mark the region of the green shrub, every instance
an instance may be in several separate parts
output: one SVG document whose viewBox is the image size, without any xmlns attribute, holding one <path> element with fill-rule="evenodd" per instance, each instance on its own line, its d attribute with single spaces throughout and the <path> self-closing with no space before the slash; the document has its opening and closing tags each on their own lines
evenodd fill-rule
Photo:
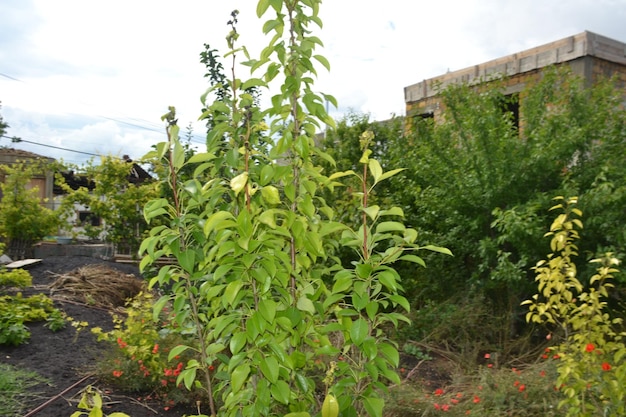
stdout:
<svg viewBox="0 0 626 417">
<path fill-rule="evenodd" d="M 28 341 L 30 337 L 30 332 L 25 324 L 27 322 L 46 321 L 46 327 L 53 331 L 59 330 L 65 326 L 65 315 L 59 310 L 55 308 L 51 299 L 44 294 L 38 294 L 24 298 L 20 292 L 14 296 L 5 295 L 0 297 L 0 344 L 4 344 L 17 346 Z"/>
<path fill-rule="evenodd" d="M 430 379 L 423 382 L 409 381 L 391 389 L 388 399 L 388 416 L 417 417 L 440 415 L 442 412 L 451 417 L 470 416 L 492 417 L 511 416 L 515 417 L 556 416 L 556 408 L 561 396 L 554 388 L 556 373 L 555 361 L 549 356 L 545 360 L 520 367 L 506 367 L 498 368 L 490 358 L 486 358 L 486 363 L 474 369 L 468 374 L 457 369 L 450 376 L 449 382 L 443 382 L 439 385 L 432 385 Z"/>
<path fill-rule="evenodd" d="M 98 340 L 107 342 L 111 348 L 107 356 L 96 366 L 101 379 L 130 392 L 149 393 L 153 398 L 162 400 L 168 407 L 180 402 L 190 402 L 198 397 L 200 393 L 193 391 L 190 395 L 185 388 L 180 389 L 175 381 L 190 358 L 189 354 L 176 356 L 172 362 L 168 362 L 168 355 L 173 347 L 183 342 L 179 334 L 172 332 L 170 312 L 166 306 L 161 312 L 161 317 L 154 319 L 152 310 L 153 296 L 149 293 L 142 292 L 127 303 L 126 317 L 114 317 L 114 330 L 106 332 L 99 328 L 92 329 Z"/>
<path fill-rule="evenodd" d="M 0 268 L 0 287 L 16 287 L 23 288 L 28 287 L 32 285 L 32 277 L 29 272 L 22 269 L 7 270 L 6 268 Z"/>
</svg>

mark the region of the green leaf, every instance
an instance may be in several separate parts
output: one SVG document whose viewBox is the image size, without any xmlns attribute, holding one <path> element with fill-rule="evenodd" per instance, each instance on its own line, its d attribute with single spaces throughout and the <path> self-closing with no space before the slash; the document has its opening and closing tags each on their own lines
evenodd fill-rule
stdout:
<svg viewBox="0 0 626 417">
<path fill-rule="evenodd" d="M 363 209 L 364 212 L 374 221 L 376 220 L 380 210 L 380 207 L 376 205 L 373 205 Z"/>
<path fill-rule="evenodd" d="M 369 327 L 368 322 L 360 318 L 354 321 L 350 329 L 350 337 L 353 343 L 358 346 L 362 345 L 362 344 L 368 335 L 369 331 Z"/>
<path fill-rule="evenodd" d="M 175 171 L 179 171 L 184 164 L 185 158 L 185 149 L 178 140 L 176 140 L 173 147 L 172 154 L 172 163 Z M 175 137 L 173 133 L 171 137 Z M 172 127 L 172 131 L 174 130 Z M 177 132 L 176 135 L 177 137 Z"/>
<path fill-rule="evenodd" d="M 399 363 L 399 354 L 396 348 L 392 345 L 388 343 L 382 342 L 378 344 L 378 349 L 387 360 L 395 367 L 397 367 Z"/>
<path fill-rule="evenodd" d="M 186 272 L 191 273 L 195 270 L 195 250 L 187 250 L 177 255 L 177 259 L 180 265 Z"/>
<path fill-rule="evenodd" d="M 230 351 L 232 355 L 235 355 L 240 352 L 242 348 L 246 345 L 247 340 L 247 336 L 246 333 L 242 332 L 238 332 L 233 335 L 230 341 Z"/>
<path fill-rule="evenodd" d="M 379 176 L 380 177 L 376 180 L 376 184 L 377 183 L 395 175 L 400 172 L 406 169 L 402 168 L 398 168 L 400 169 L 396 169 L 388 171 Z"/>
<path fill-rule="evenodd" d="M 392 208 L 380 211 L 380 216 L 397 216 L 404 217 L 404 214 L 403 210 L 399 207 L 392 207 Z"/>
<path fill-rule="evenodd" d="M 367 412 L 370 417 L 383 417 L 384 399 L 376 397 L 365 397 L 363 403 L 364 406 Z"/>
<path fill-rule="evenodd" d="M 274 321 L 276 314 L 277 307 L 276 306 L 276 302 L 270 299 L 265 299 L 260 301 L 258 306 L 258 310 L 265 320 L 270 323 Z"/>
<path fill-rule="evenodd" d="M 272 166 L 273 165 L 268 164 L 262 167 L 259 180 L 259 184 L 262 186 L 265 186 L 271 182 L 274 176 L 274 170 Z"/>
<path fill-rule="evenodd" d="M 426 265 L 424 261 L 421 257 L 415 255 L 409 254 L 400 257 L 399 260 L 402 260 L 419 264 L 421 266 L 426 267 Z"/>
<path fill-rule="evenodd" d="M 392 292 L 396 292 L 397 288 L 396 275 L 390 271 L 381 271 L 377 276 L 378 280 L 389 290 Z"/>
<path fill-rule="evenodd" d="M 235 280 L 228 284 L 224 293 L 224 299 L 228 304 L 231 308 L 234 304 L 239 292 L 243 286 L 243 282 L 240 280 Z"/>
<path fill-rule="evenodd" d="M 386 222 L 382 222 L 377 225 L 376 230 L 377 233 L 384 233 L 392 231 L 404 231 L 405 229 L 405 225 L 399 222 L 387 221 Z"/>
<path fill-rule="evenodd" d="M 341 270 L 335 274 L 334 279 L 334 284 L 332 290 L 333 293 L 340 293 L 346 291 L 351 288 L 354 279 L 354 275 L 352 271 L 348 270 Z"/>
<path fill-rule="evenodd" d="M 301 411 L 303 412 L 294 412 L 286 414 L 284 417 L 311 417 L 311 415 L 307 412 Z"/>
<path fill-rule="evenodd" d="M 185 386 L 189 391 L 191 388 L 196 378 L 197 367 L 193 367 L 191 368 L 186 369 L 178 376 L 180 377 L 176 379 L 178 380 L 181 376 L 183 380 Z"/>
<path fill-rule="evenodd" d="M 159 316 L 164 306 L 171 300 L 171 296 L 167 295 L 164 295 L 159 298 L 153 305 L 152 311 L 153 315 L 153 321 L 157 322 L 159 320 Z"/>
<path fill-rule="evenodd" d="M 314 55 L 313 58 L 315 59 L 319 62 L 329 71 L 330 71 L 330 64 L 328 60 L 323 56 L 319 55 Z"/>
<path fill-rule="evenodd" d="M 235 195 L 237 195 L 244 189 L 248 182 L 248 172 L 244 172 L 231 179 L 230 184 L 231 189 L 234 191 Z"/>
<path fill-rule="evenodd" d="M 168 355 L 168 361 L 172 361 L 172 359 L 181 354 L 185 351 L 190 348 L 190 346 L 184 345 L 178 345 L 171 349 Z"/>
<path fill-rule="evenodd" d="M 249 365 L 244 363 L 236 367 L 233 371 L 231 377 L 231 384 L 232 392 L 236 394 L 246 382 L 249 374 L 250 373 L 250 369 Z"/>
<path fill-rule="evenodd" d="M 272 383 L 271 389 L 271 393 L 273 398 L 277 401 L 285 405 L 289 404 L 289 402 L 291 391 L 288 384 L 284 380 L 280 380 L 273 384 Z"/>
<path fill-rule="evenodd" d="M 218 231 L 224 228 L 229 227 L 236 225 L 234 221 L 234 216 L 230 212 L 224 211 L 218 211 L 210 216 L 206 221 L 204 225 L 203 229 L 205 236 L 209 236 L 212 231 Z"/>
<path fill-rule="evenodd" d="M 424 249 L 448 255 L 453 256 L 452 252 L 448 249 L 444 247 L 441 247 L 433 245 L 428 245 L 420 247 L 420 249 Z"/>
<path fill-rule="evenodd" d="M 303 311 L 305 311 L 311 314 L 315 314 L 315 308 L 313 302 L 305 295 L 301 295 L 297 302 L 297 306 L 298 310 Z"/>
<path fill-rule="evenodd" d="M 273 384 L 277 382 L 279 373 L 279 365 L 276 359 L 272 356 L 268 356 L 263 360 L 261 361 L 260 366 L 263 375 L 267 378 L 269 382 Z"/>
<path fill-rule="evenodd" d="M 266 84 L 262 79 L 256 78 L 251 78 L 243 83 L 241 87 L 242 90 L 247 90 L 250 88 L 260 86 L 266 86 Z"/>
<path fill-rule="evenodd" d="M 209 153 L 205 152 L 200 152 L 202 153 L 197 153 L 193 155 L 187 160 L 187 164 L 193 164 L 197 163 L 206 162 L 216 158 L 214 154 Z"/>
<path fill-rule="evenodd" d="M 383 173 L 383 172 L 382 168 L 380 164 L 377 160 L 373 159 L 369 159 L 368 164 L 369 162 L 369 170 L 374 179 L 374 180 L 376 184 Z"/>
<path fill-rule="evenodd" d="M 262 196 L 264 201 L 271 205 L 276 205 L 280 203 L 280 197 L 279 192 L 277 188 L 271 185 L 267 185 L 269 186 L 264 186 L 261 190 Z"/>
</svg>

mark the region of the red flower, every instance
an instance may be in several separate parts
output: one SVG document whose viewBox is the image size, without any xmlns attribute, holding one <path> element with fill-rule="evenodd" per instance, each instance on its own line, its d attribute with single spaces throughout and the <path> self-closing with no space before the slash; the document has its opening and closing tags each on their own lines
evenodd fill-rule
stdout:
<svg viewBox="0 0 626 417">
<path fill-rule="evenodd" d="M 610 371 L 612 367 L 611 366 L 609 363 L 605 362 L 603 362 L 602 365 L 602 370 L 605 371 Z"/>
<path fill-rule="evenodd" d="M 440 396 L 444 394 L 444 393 L 443 389 L 439 388 L 435 390 L 434 395 L 436 396 Z"/>
<path fill-rule="evenodd" d="M 493 364 L 490 363 L 486 366 L 489 368 L 493 368 Z"/>
<path fill-rule="evenodd" d="M 433 407 L 437 410 L 440 410 L 441 408 L 440 404 L 436 403 L 432 404 L 435 406 Z"/>
<path fill-rule="evenodd" d="M 476 403 L 480 403 L 481 400 L 480 399 L 478 396 L 474 396 L 473 399 L 473 403 L 478 404 Z"/>
<path fill-rule="evenodd" d="M 117 342 L 119 347 L 122 349 L 125 349 L 123 348 L 127 347 L 127 343 L 122 340 L 122 338 L 117 338 Z"/>
<path fill-rule="evenodd" d="M 521 384 L 518 389 L 520 391 L 518 392 L 523 392 L 525 389 L 525 384 Z"/>
<path fill-rule="evenodd" d="M 485 353 L 484 356 L 485 359 L 490 359 L 491 355 L 489 353 Z"/>
<path fill-rule="evenodd" d="M 443 404 L 441 408 L 443 412 L 449 411 L 450 407 L 451 406 L 447 404 Z"/>
<path fill-rule="evenodd" d="M 545 377 L 546 374 L 545 370 L 541 370 L 540 372 L 540 376 L 543 377 Z"/>
<path fill-rule="evenodd" d="M 159 349 L 159 345 L 157 344 L 155 344 L 153 349 L 152 352 L 153 354 L 157 354 Z"/>
<path fill-rule="evenodd" d="M 123 373 L 123 371 L 118 370 L 114 370 L 112 373 L 114 377 L 115 377 L 119 378 Z"/>
<path fill-rule="evenodd" d="M 595 350 L 595 345 L 592 343 L 588 343 L 585 348 L 586 352 L 593 352 L 591 351 Z"/>
</svg>

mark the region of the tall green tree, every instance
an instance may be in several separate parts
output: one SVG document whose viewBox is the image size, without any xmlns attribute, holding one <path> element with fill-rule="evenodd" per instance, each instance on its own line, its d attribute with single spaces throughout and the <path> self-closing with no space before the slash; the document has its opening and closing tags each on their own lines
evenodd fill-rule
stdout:
<svg viewBox="0 0 626 417">
<path fill-rule="evenodd" d="M 332 158 L 316 146 L 314 137 L 324 124 L 334 125 L 323 104 L 335 98 L 313 90 L 317 64 L 329 68 L 327 60 L 315 51 L 322 41 L 313 33 L 321 27 L 320 0 L 259 0 L 256 14 L 267 19 L 262 29 L 271 40 L 258 59 L 251 58 L 244 47 L 238 46 L 236 21 L 231 19 L 226 57 L 241 59 L 259 76 L 241 80 L 235 71 L 217 85 L 227 82 L 229 92 L 211 101 L 207 93 L 203 117 L 210 120 L 206 151 L 187 158 L 180 142 L 174 107 L 162 117 L 167 126 L 168 141 L 157 145 L 154 154 L 168 170 L 167 187 L 174 191 L 171 199 L 152 199 L 143 210 L 148 221 L 159 221 L 141 245 L 143 269 L 165 254 L 176 259 L 176 264 L 161 268 L 150 285 L 168 285 L 173 289 L 156 303 L 155 314 L 171 302 L 180 329 L 194 336 L 192 341 L 171 351 L 172 357 L 184 351 L 195 352 L 196 358 L 188 363 L 177 382 L 204 388 L 211 416 L 274 416 L 305 417 L 320 414 L 327 417 L 367 415 L 382 417 L 384 402 L 381 394 L 388 382 L 398 383 L 398 349 L 385 331 L 398 325 L 410 305 L 402 293 L 402 284 L 392 265 L 400 259 L 420 264 L 415 231 L 401 223 L 402 209 L 371 204 L 369 197 L 375 188 L 401 170 L 385 170 L 372 154 L 373 132 L 362 132 L 360 153 L 354 170 L 327 173 L 317 162 L 324 159 L 332 166 Z M 354 177 L 359 196 L 358 223 L 347 225 L 337 221 L 337 211 L 324 200 L 324 190 L 338 188 L 340 178 Z M 259 109 L 249 88 L 268 88 L 271 82 L 280 85 L 266 110 Z M 340 246 L 355 251 L 355 262 L 344 264 L 334 255 Z M 189 164 L 198 164 L 190 180 L 179 175 Z"/>
<path fill-rule="evenodd" d="M 32 245 L 46 236 L 55 233 L 59 224 L 59 219 L 55 212 L 43 206 L 39 196 L 38 188 L 29 188 L 28 184 L 33 177 L 49 168 L 45 164 L 34 161 L 18 162 L 10 166 L 6 165 L 0 166 L 5 181 L 0 184 L 2 192 L 2 199 L 0 203 L 0 237 L 6 244 L 6 253 L 17 260 L 28 256 Z"/>
<path fill-rule="evenodd" d="M 538 240 L 550 223 L 545 214 L 550 205 L 550 198 L 556 195 L 579 195 L 581 205 L 592 219 L 586 232 L 594 237 L 585 241 L 584 250 L 589 256 L 607 248 L 623 256 L 625 245 L 622 225 L 626 219 L 623 209 L 625 172 L 622 161 L 626 146 L 624 140 L 626 130 L 621 92 L 609 79 L 587 89 L 582 80 L 564 68 L 546 71 L 542 79 L 521 93 L 521 119 L 518 127 L 512 113 L 507 111 L 507 97 L 501 84 L 478 87 L 454 85 L 441 92 L 444 111 L 439 121 L 417 117 L 412 119 L 410 132 L 389 146 L 389 161 L 400 161 L 409 169 L 395 179 L 391 190 L 394 200 L 404 209 L 410 224 L 415 225 L 425 238 L 442 243 L 455 254 L 454 260 L 432 258 L 428 272 L 416 271 L 413 277 L 423 300 L 444 300 L 456 296 L 483 297 L 494 306 L 496 312 L 507 312 L 513 320 L 520 300 L 532 290 L 533 277 L 530 269 L 541 256 Z"/>
<path fill-rule="evenodd" d="M 76 176 L 81 177 L 85 183 L 92 184 L 94 187 L 82 186 L 75 189 L 64 180 L 63 176 L 57 174 L 56 179 L 57 184 L 65 193 L 59 209 L 67 219 L 74 213 L 76 204 L 84 206 L 96 217 L 102 220 L 101 225 L 89 228 L 89 232 L 92 237 L 103 237 L 107 241 L 113 243 L 120 252 L 125 253 L 136 254 L 139 244 L 144 237 L 147 227 L 142 211 L 143 206 L 151 199 L 158 195 L 158 184 L 152 181 L 140 182 L 130 182 L 133 163 L 109 155 L 100 158 L 99 165 L 92 160 L 82 167 L 72 167 Z"/>
</svg>

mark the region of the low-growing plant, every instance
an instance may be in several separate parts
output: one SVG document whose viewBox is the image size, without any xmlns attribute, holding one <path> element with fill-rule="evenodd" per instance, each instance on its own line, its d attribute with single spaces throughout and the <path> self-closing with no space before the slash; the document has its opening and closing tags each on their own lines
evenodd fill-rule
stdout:
<svg viewBox="0 0 626 417">
<path fill-rule="evenodd" d="M 130 417 L 129 415 L 119 412 L 114 412 L 110 414 L 104 414 L 103 409 L 103 395 L 94 387 L 90 385 L 83 390 L 80 402 L 77 406 L 80 410 L 73 413 L 70 417 L 79 417 L 83 416 L 90 417 Z"/>
<path fill-rule="evenodd" d="M 100 378 L 127 391 L 144 393 L 151 398 L 162 400 L 168 407 L 180 402 L 188 403 L 200 398 L 199 393 L 195 391 L 190 394 L 185 388 L 180 388 L 176 381 L 186 363 L 190 358 L 189 353 L 176 355 L 170 363 L 167 357 L 173 347 L 184 341 L 179 332 L 173 332 L 171 326 L 176 326 L 166 306 L 159 317 L 154 318 L 152 309 L 153 295 L 143 291 L 127 303 L 124 317 L 119 315 L 114 318 L 114 329 L 108 332 L 98 328 L 93 328 L 92 332 L 97 335 L 98 340 L 108 342 L 111 348 L 108 355 L 96 365 Z"/>
<path fill-rule="evenodd" d="M 23 288 L 28 287 L 32 285 L 32 277 L 30 273 L 22 269 L 16 269 L 10 270 L 4 267 L 0 267 L 0 287 L 14 287 Z"/>
<path fill-rule="evenodd" d="M 35 372 L 20 369 L 8 364 L 0 363 L 0 415 L 5 416 L 15 416 L 22 415 L 27 407 L 26 403 L 37 398 L 39 394 L 32 389 L 37 385 L 48 381 Z"/>
<path fill-rule="evenodd" d="M 452 417 L 471 416 L 491 417 L 512 416 L 516 417 L 557 416 L 557 405 L 561 397 L 554 387 L 554 381 L 556 377 L 556 365 L 552 357 L 520 367 L 496 367 L 490 356 L 486 355 L 484 364 L 468 373 L 459 369 L 452 373 L 447 383 L 443 382 L 439 385 L 433 385 L 428 380 L 424 382 L 414 379 L 392 388 L 388 397 L 388 411 L 390 416 L 415 417 L 432 416 L 441 414 Z"/>
<path fill-rule="evenodd" d="M 603 416 L 616 417 L 626 415 L 626 346 L 623 341 L 626 332 L 620 331 L 621 319 L 611 317 L 607 312 L 607 301 L 610 289 L 614 286 L 611 282 L 619 261 L 609 253 L 590 262 L 599 265 L 596 274 L 591 277 L 588 288 L 584 286 L 578 277 L 574 257 L 578 255 L 577 241 L 583 225 L 581 220 L 582 212 L 576 207 L 578 199 L 557 197 L 558 204 L 551 209 L 562 211 L 553 222 L 546 236 L 551 237 L 550 245 L 552 252 L 547 259 L 539 262 L 535 268 L 539 292 L 523 304 L 530 306 L 526 317 L 528 321 L 548 326 L 548 330 L 554 332 L 556 341 L 561 341 L 549 350 L 558 359 L 556 386 L 564 396 L 558 408 L 564 408 L 567 416 Z"/>
<path fill-rule="evenodd" d="M 53 302 L 46 294 L 38 294 L 28 297 L 23 297 L 20 292 L 13 296 L 6 295 L 0 297 L 0 344 L 14 345 L 16 346 L 24 343 L 28 341 L 30 337 L 30 332 L 24 323 L 29 322 L 46 321 L 46 327 L 53 331 L 57 331 L 61 329 L 65 326 L 65 316 L 61 311 L 54 307 Z"/>
</svg>

